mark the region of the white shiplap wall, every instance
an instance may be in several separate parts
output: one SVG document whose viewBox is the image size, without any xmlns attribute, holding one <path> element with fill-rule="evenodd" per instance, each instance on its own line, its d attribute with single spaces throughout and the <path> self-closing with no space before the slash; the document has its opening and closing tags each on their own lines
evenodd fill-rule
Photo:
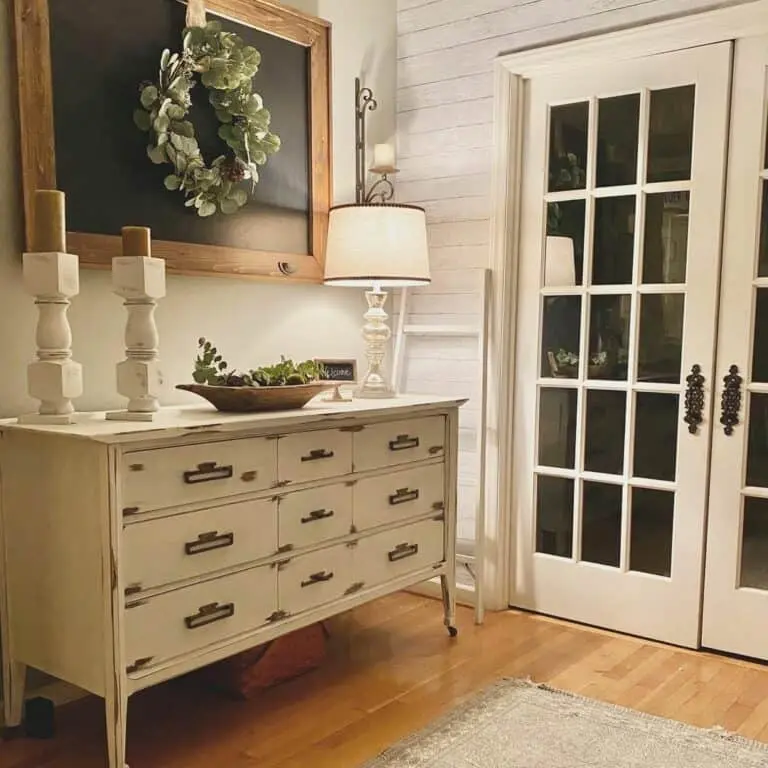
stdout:
<svg viewBox="0 0 768 768">
<path fill-rule="evenodd" d="M 478 269 L 489 265 L 490 201 L 493 119 L 493 60 L 500 54 L 690 13 L 738 4 L 747 0 L 398 0 L 398 82 L 397 115 L 398 137 L 398 199 L 418 203 L 427 209 L 434 283 L 429 289 L 412 296 L 413 322 L 466 324 L 479 318 Z M 473 398 L 462 416 L 462 451 L 460 459 L 460 538 L 473 539 L 473 496 L 477 481 L 477 462 L 473 450 L 478 411 L 477 403 L 480 362 L 469 341 L 423 339 L 407 347 L 404 371 L 407 390 L 465 394 Z"/>
</svg>

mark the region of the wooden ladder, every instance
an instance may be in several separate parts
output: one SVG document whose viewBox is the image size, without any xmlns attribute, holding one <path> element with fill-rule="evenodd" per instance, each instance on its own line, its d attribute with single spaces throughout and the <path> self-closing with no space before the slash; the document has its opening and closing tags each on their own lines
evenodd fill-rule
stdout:
<svg viewBox="0 0 768 768">
<path fill-rule="evenodd" d="M 482 624 L 484 620 L 485 545 L 486 531 L 485 508 L 485 483 L 486 461 L 488 340 L 491 278 L 491 269 L 478 270 L 480 278 L 478 289 L 481 293 L 480 321 L 474 325 L 452 324 L 421 324 L 409 322 L 409 305 L 410 291 L 406 288 L 401 289 L 395 339 L 391 383 L 393 390 L 398 394 L 402 392 L 407 362 L 407 340 L 415 337 L 436 338 L 475 338 L 478 345 L 478 358 L 481 364 L 479 398 L 479 421 L 477 429 L 478 480 L 475 504 L 475 544 L 473 552 L 461 551 L 457 552 L 457 563 L 470 573 L 474 582 L 473 598 L 476 624 Z M 459 584 L 459 593 L 472 591 Z"/>
</svg>

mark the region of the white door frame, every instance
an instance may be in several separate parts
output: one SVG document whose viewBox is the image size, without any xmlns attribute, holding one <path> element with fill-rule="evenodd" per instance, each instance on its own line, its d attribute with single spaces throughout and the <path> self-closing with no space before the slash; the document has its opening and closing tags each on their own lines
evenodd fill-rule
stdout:
<svg viewBox="0 0 768 768">
<path fill-rule="evenodd" d="M 491 264 L 493 275 L 489 345 L 486 494 L 488 511 L 485 546 L 485 589 L 488 609 L 503 610 L 509 603 L 511 568 L 510 557 L 515 548 L 512 492 L 513 422 L 516 301 L 522 179 L 523 123 L 525 114 L 524 81 L 535 76 L 617 60 L 643 57 L 730 40 L 768 34 L 768 0 L 754 0 L 737 6 L 682 17 L 625 30 L 505 55 L 497 59 L 495 65 L 494 162 L 493 169 L 491 233 Z"/>
</svg>

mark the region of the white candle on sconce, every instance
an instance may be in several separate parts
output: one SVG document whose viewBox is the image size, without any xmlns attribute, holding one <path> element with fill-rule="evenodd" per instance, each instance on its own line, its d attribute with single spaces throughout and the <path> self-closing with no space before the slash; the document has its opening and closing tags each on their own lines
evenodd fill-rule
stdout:
<svg viewBox="0 0 768 768">
<path fill-rule="evenodd" d="M 377 172 L 391 171 L 395 170 L 395 150 L 393 145 L 387 144 L 375 144 L 373 150 L 373 162 L 371 170 Z"/>
</svg>

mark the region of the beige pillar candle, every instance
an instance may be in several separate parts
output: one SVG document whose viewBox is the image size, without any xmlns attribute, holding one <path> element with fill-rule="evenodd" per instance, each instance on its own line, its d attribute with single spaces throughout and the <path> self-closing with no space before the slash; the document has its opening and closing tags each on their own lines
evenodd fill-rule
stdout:
<svg viewBox="0 0 768 768">
<path fill-rule="evenodd" d="M 31 251 L 35 253 L 66 252 L 66 231 L 65 194 L 57 190 L 36 190 L 34 200 L 34 224 Z"/>
<path fill-rule="evenodd" d="M 143 227 L 127 226 L 122 229 L 123 251 L 123 256 L 151 257 L 151 228 Z"/>
</svg>

